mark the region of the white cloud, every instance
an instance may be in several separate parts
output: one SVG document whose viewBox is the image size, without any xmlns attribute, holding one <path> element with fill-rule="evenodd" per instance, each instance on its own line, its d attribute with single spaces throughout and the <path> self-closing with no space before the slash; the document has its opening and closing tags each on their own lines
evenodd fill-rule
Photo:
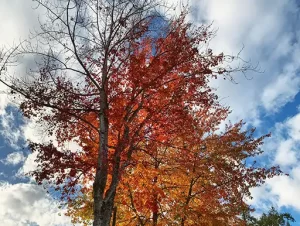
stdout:
<svg viewBox="0 0 300 226">
<path fill-rule="evenodd" d="M 1 0 L 0 15 L 0 21 L 3 21 L 0 24 L 0 30 L 2 31 L 0 37 L 0 49 L 4 49 L 4 50 L 9 52 L 10 48 L 14 48 L 22 41 L 27 38 L 30 33 L 33 29 L 37 27 L 38 23 L 38 16 L 37 11 L 33 9 L 35 5 L 34 1 L 26 0 L 18 1 L 20 0 Z M 13 100 L 6 94 L 9 89 L 5 85 L 1 83 L 0 86 L 0 115 L 3 115 L 5 112 L 5 108 L 10 104 L 14 104 L 15 100 Z M 14 64 L 14 67 L 8 67 L 7 69 L 10 75 L 24 75 L 25 69 L 24 65 L 20 65 Z M 5 75 L 1 74 L 2 78 Z"/>
<path fill-rule="evenodd" d="M 300 156 L 300 112 L 282 122 L 275 125 L 272 138 L 266 141 L 266 144 L 263 149 L 266 150 L 269 157 L 273 165 L 278 164 L 284 172 L 289 174 L 289 176 L 277 176 L 271 179 L 268 179 L 262 187 L 252 189 L 253 200 L 248 200 L 248 203 L 260 210 L 265 211 L 270 207 L 270 202 L 272 206 L 283 207 L 291 207 L 299 211 L 300 211 L 300 166 L 299 162 Z"/>
<path fill-rule="evenodd" d="M 296 72 L 294 72 L 290 73 L 284 74 L 278 77 L 277 80 L 266 86 L 261 97 L 263 105 L 267 111 L 274 112 L 278 111 L 278 110 L 288 102 L 289 102 L 294 99 L 294 98 L 299 91 L 300 85 L 300 77 L 296 75 Z"/>
<path fill-rule="evenodd" d="M 37 121 L 33 120 L 27 120 L 25 124 L 22 126 L 21 130 L 25 140 L 28 140 L 35 143 L 46 143 L 51 141 L 52 144 L 60 150 L 64 148 L 73 152 L 79 152 L 83 149 L 74 141 L 65 142 L 62 147 L 58 147 L 58 143 L 54 135 L 50 136 L 46 135 L 44 126 L 42 125 L 37 123 Z M 38 164 L 35 160 L 37 159 L 37 152 L 34 152 L 29 154 L 23 164 L 18 171 L 17 174 L 18 177 L 26 177 L 27 174 L 37 169 Z"/>
<path fill-rule="evenodd" d="M 276 123 L 276 124 L 272 130 L 272 137 L 266 140 L 266 142 L 263 148 L 269 157 L 273 164 L 277 164 L 285 170 L 291 170 L 299 165 L 300 153 L 300 113 L 298 113 L 292 117 L 288 118 L 283 122 Z"/>
<path fill-rule="evenodd" d="M 35 143 L 40 143 L 49 142 L 51 139 L 52 141 L 54 137 L 49 137 L 45 132 L 46 129 L 42 125 L 37 122 L 40 120 L 36 119 L 37 120 L 32 119 L 34 120 L 26 120 L 26 123 L 22 126 L 21 130 L 25 140 L 29 140 Z"/>
<path fill-rule="evenodd" d="M 300 113 L 297 114 L 291 118 L 289 118 L 286 122 L 286 124 L 290 138 L 296 141 L 299 141 L 300 143 Z"/>
<path fill-rule="evenodd" d="M 266 183 L 261 186 L 250 189 L 252 198 L 254 199 L 247 199 L 246 202 L 256 209 L 256 213 L 258 213 L 265 212 L 269 210 L 270 206 L 274 206 L 277 207 L 278 197 L 275 196 L 270 194 L 270 186 Z"/>
<path fill-rule="evenodd" d="M 29 28 L 31 28 L 38 23 L 38 18 L 36 12 L 32 7 L 32 1 L 26 0 L 21 1 L 17 0 L 1 0 L 0 16 L 0 20 L 6 22 L 0 23 L 0 31 L 6 31 L 1 33 L 0 42 L 2 44 L 10 44 L 8 45 L 16 44 L 22 39 L 26 37 L 29 33 Z"/>
<path fill-rule="evenodd" d="M 270 186 L 270 191 L 271 195 L 276 196 L 278 197 L 278 201 L 277 203 L 279 207 L 293 207 L 299 211 L 300 211 L 300 166 L 293 168 L 290 174 L 290 177 L 284 176 L 279 177 L 272 179 L 268 181 L 268 185 Z"/>
<path fill-rule="evenodd" d="M 282 141 L 279 145 L 275 159 L 275 163 L 279 164 L 281 166 L 290 166 L 296 164 L 297 164 L 296 152 L 292 150 L 294 145 L 294 142 L 291 140 L 285 140 L 287 141 Z"/>
<path fill-rule="evenodd" d="M 257 69 L 265 73 L 254 73 L 250 71 L 246 72 L 247 79 L 242 75 L 235 74 L 234 79 L 239 84 L 234 84 L 228 81 L 221 79 L 213 81 L 212 85 L 218 89 L 217 93 L 221 99 L 221 103 L 232 108 L 232 113 L 229 120 L 236 121 L 240 119 L 244 119 L 255 126 L 259 126 L 261 122 L 262 109 L 264 114 L 273 114 L 274 110 L 278 111 L 288 102 L 292 101 L 295 96 L 299 91 L 300 85 L 300 80 L 296 76 L 299 65 L 300 46 L 297 42 L 299 35 L 294 32 L 298 23 L 296 19 L 296 6 L 294 1 L 268 0 L 264 1 L 256 0 L 229 0 L 225 2 L 217 0 L 203 0 L 201 1 L 191 1 L 194 21 L 211 23 L 213 21 L 213 27 L 217 29 L 217 35 L 211 42 L 211 47 L 217 52 L 236 55 L 244 45 L 245 47 L 241 54 L 242 58 L 249 61 L 255 66 L 258 62 L 260 67 Z"/>
<path fill-rule="evenodd" d="M 5 164 L 6 165 L 16 165 L 23 162 L 26 159 L 23 153 L 24 152 L 18 151 L 20 152 L 15 152 L 8 154 L 6 158 L 1 160 L 1 162 Z"/>
<path fill-rule="evenodd" d="M 63 215 L 59 217 L 59 213 L 63 213 L 63 211 L 58 208 L 58 203 L 55 201 L 48 195 L 45 192 L 41 187 L 33 184 L 16 184 L 0 183 L 0 219 L 1 225 L 10 226 L 26 226 L 32 224 L 36 224 L 40 226 L 61 226 L 72 225 L 69 218 Z"/>
<path fill-rule="evenodd" d="M 51 137 L 45 135 L 45 128 L 44 128 L 36 122 L 38 121 L 30 120 L 26 120 L 26 123 L 22 126 L 21 130 L 25 140 L 28 140 L 35 143 L 45 143 L 50 141 L 51 139 L 54 143 L 54 145 L 58 145 L 53 136 Z M 29 173 L 37 169 L 38 164 L 35 160 L 37 159 L 37 152 L 34 152 L 29 154 L 24 162 L 24 163 L 19 169 L 16 175 L 16 176 L 21 178 L 23 177 L 27 177 Z M 33 180 L 33 177 L 29 179 Z"/>
<path fill-rule="evenodd" d="M 37 154 L 36 152 L 34 153 L 29 154 L 24 163 L 19 169 L 16 175 L 17 177 L 22 178 L 26 177 L 27 178 L 29 173 L 37 169 L 38 164 L 34 161 L 37 159 Z M 34 179 L 32 178 L 28 178 L 31 179 L 33 181 Z"/>
<path fill-rule="evenodd" d="M 0 84 L 0 116 L 1 115 L 5 114 L 5 109 L 8 105 L 10 102 L 6 94 L 2 93 L 1 92 L 5 92 L 3 91 L 7 90 L 7 88 L 4 84 Z M 0 43 L 1 45 L 1 41 Z"/>
<path fill-rule="evenodd" d="M 253 206 L 259 211 L 265 212 L 271 207 L 269 206 L 274 206 L 279 208 L 284 207 L 288 208 L 291 207 L 299 211 L 300 211 L 300 166 L 293 168 L 289 176 L 277 176 L 273 178 L 267 179 L 266 183 L 262 186 L 257 188 L 251 189 L 251 193 L 254 199 L 246 201 Z"/>
<path fill-rule="evenodd" d="M 13 112 L 8 113 L 10 112 L 5 111 L 4 114 L 0 115 L 0 124 L 1 126 L 0 133 L 2 136 L 11 147 L 15 149 L 19 149 L 20 148 L 20 144 L 19 142 L 23 140 L 21 130 L 16 126 L 19 126 L 15 124 L 16 120 L 15 117 L 16 117 L 13 113 Z"/>
</svg>

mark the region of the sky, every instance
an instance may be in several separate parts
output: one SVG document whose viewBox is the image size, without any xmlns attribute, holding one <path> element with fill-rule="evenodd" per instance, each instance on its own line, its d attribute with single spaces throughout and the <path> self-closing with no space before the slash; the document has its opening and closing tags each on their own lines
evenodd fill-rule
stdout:
<svg viewBox="0 0 300 226">
<path fill-rule="evenodd" d="M 300 76 L 300 3 L 296 0 L 201 0 L 194 1 L 190 0 L 191 12 L 189 19 L 195 24 L 212 23 L 213 28 L 217 31 L 216 36 L 210 43 L 212 49 L 216 52 L 223 52 L 230 55 L 236 55 L 242 50 L 241 55 L 242 59 L 257 67 L 257 71 L 249 71 L 245 74 L 237 73 L 233 74 L 234 82 L 221 79 L 212 81 L 211 85 L 216 88 L 222 104 L 231 108 L 232 112 L 229 117 L 230 121 L 235 122 L 242 119 L 250 126 L 256 126 L 258 135 L 272 132 L 272 137 L 267 139 L 263 147 L 264 154 L 259 160 L 266 165 L 279 165 L 284 172 L 290 176 L 280 176 L 267 180 L 263 186 L 252 190 L 253 199 L 247 201 L 259 211 L 265 211 L 272 205 L 282 211 L 290 212 L 295 218 L 297 222 L 291 225 L 300 225 Z M 71 225 L 70 219 L 63 214 L 64 210 L 59 209 L 57 201 L 33 182 L 32 178 L 25 177 L 24 173 L 28 172 L 35 167 L 34 156 L 26 148 L 26 139 L 36 139 L 42 135 L 38 127 L 32 122 L 24 120 L 16 109 L 10 106 L 10 100 L 1 90 L 5 89 L 1 84 L 0 89 L 0 225 L 15 226 L 35 225 L 46 226 Z M 33 9 L 32 0 L 0 0 L 0 46 L 17 43 L 29 34 L 29 30 L 37 26 L 39 12 Z M 175 9 L 180 12 L 180 6 Z"/>
</svg>

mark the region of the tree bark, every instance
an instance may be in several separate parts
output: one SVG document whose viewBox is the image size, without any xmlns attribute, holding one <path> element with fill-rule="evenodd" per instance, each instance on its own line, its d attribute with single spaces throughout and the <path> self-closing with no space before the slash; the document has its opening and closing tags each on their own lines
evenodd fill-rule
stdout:
<svg viewBox="0 0 300 226">
<path fill-rule="evenodd" d="M 156 191 L 154 191 L 153 197 L 154 205 L 152 213 L 153 215 L 153 224 L 151 225 L 156 226 L 157 226 L 158 222 L 159 215 L 158 208 L 158 195 Z M 159 168 L 159 164 L 160 164 L 157 159 L 155 159 L 156 163 L 155 161 L 155 169 L 157 170 Z M 156 182 L 157 184 L 158 176 L 155 176 L 153 182 L 155 186 Z"/>
<path fill-rule="evenodd" d="M 116 226 L 116 222 L 117 212 L 117 207 L 115 206 L 113 210 L 113 219 L 112 226 Z"/>
<path fill-rule="evenodd" d="M 95 180 L 93 186 L 94 210 L 94 219 L 93 226 L 109 226 L 114 204 L 114 195 L 110 195 L 112 196 L 105 200 L 105 189 L 107 184 L 108 166 L 108 122 L 107 111 L 108 107 L 107 96 L 105 86 L 103 86 L 101 91 L 100 110 L 99 116 L 100 122 L 100 141 L 98 155 L 98 159 Z"/>
</svg>

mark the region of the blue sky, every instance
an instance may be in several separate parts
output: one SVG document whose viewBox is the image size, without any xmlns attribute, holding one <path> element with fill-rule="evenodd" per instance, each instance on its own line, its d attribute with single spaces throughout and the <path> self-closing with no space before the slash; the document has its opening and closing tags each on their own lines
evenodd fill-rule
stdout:
<svg viewBox="0 0 300 226">
<path fill-rule="evenodd" d="M 237 84 L 222 79 L 212 81 L 211 85 L 216 88 L 222 104 L 232 107 L 232 112 L 229 118 L 232 122 L 243 119 L 251 126 L 257 126 L 257 134 L 272 133 L 272 137 L 268 139 L 263 147 L 265 154 L 259 159 L 264 164 L 278 164 L 290 177 L 283 176 L 270 179 L 262 187 L 253 189 L 252 193 L 254 198 L 248 202 L 259 211 L 265 211 L 273 204 L 278 210 L 291 212 L 297 221 L 294 225 L 300 225 L 300 77 L 300 5 L 298 0 L 189 0 L 192 11 L 190 20 L 197 24 L 213 22 L 213 26 L 217 31 L 217 35 L 211 42 L 211 46 L 215 52 L 224 52 L 228 54 L 236 54 L 244 47 L 241 57 L 255 65 L 259 62 L 259 70 L 265 73 L 247 72 L 246 77 L 242 74 L 232 74 Z M 31 178 L 27 178 L 22 175 L 35 167 L 33 155 L 23 148 L 26 139 L 39 140 L 48 139 L 43 137 L 38 127 L 32 122 L 24 121 L 16 109 L 8 106 L 11 100 L 4 95 L 0 94 L 0 222 L 4 225 L 10 226 L 21 225 L 38 225 L 43 226 L 70 225 L 70 219 L 64 216 L 59 216 L 58 203 L 41 188 L 33 184 Z M 29 29 L 33 29 L 37 24 L 38 11 L 32 11 L 32 0 L 0 0 L 0 28 L 1 32 L 0 45 L 17 43 L 28 35 Z M 180 12 L 180 6 L 175 9 Z M 6 89 L 1 85 L 0 90 Z"/>
</svg>

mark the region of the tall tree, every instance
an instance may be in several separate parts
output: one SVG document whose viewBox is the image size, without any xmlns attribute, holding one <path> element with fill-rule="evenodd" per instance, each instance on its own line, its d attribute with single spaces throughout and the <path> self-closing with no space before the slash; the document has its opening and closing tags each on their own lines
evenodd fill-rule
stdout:
<svg viewBox="0 0 300 226">
<path fill-rule="evenodd" d="M 31 68 L 27 77 L 23 78 L 2 77 L 2 82 L 24 98 L 21 104 L 21 108 L 25 116 L 31 118 L 35 116 L 49 125 L 48 135 L 55 134 L 60 144 L 68 140 L 67 129 L 60 130 L 59 127 L 71 127 L 76 123 L 81 123 L 90 133 L 96 133 L 99 138 L 98 152 L 95 156 L 97 163 L 95 170 L 94 191 L 94 225 L 109 225 L 115 193 L 121 168 L 120 155 L 128 146 L 126 141 L 129 135 L 129 129 L 119 128 L 118 144 L 114 148 L 114 156 L 115 160 L 113 177 L 110 185 L 107 184 L 109 169 L 108 159 L 109 151 L 108 138 L 110 130 L 114 132 L 110 125 L 109 108 L 111 108 L 109 101 L 115 93 L 114 88 L 110 83 L 115 79 L 114 75 L 131 54 L 133 49 L 132 44 L 141 38 L 149 29 L 149 23 L 160 16 L 155 9 L 161 5 L 155 1 L 123 0 L 36 0 L 37 6 L 46 13 L 46 17 L 41 17 L 41 24 L 39 33 L 35 35 L 34 42 L 24 42 L 20 48 L 19 54 L 29 54 L 35 57 L 37 63 L 36 68 Z M 30 144 L 33 150 L 40 149 L 50 154 L 56 151 L 56 147 L 50 145 L 40 145 Z M 94 126 L 85 118 L 87 114 L 97 114 L 98 125 Z M 72 168 L 69 175 L 74 176 L 74 170 L 77 171 L 76 166 L 67 161 L 60 163 L 67 168 Z M 45 171 L 41 177 L 48 180 L 52 176 Z M 128 117 L 132 114 L 131 109 L 127 108 Z M 56 178 L 58 184 L 66 182 Z M 105 192 L 107 186 L 109 191 Z"/>
<path fill-rule="evenodd" d="M 256 140 L 239 131 L 239 126 L 233 126 L 233 138 L 224 134 L 224 141 L 218 141 L 219 137 L 215 133 L 217 126 L 227 115 L 227 110 L 220 106 L 215 95 L 208 84 L 209 79 L 219 76 L 228 76 L 232 69 L 224 66 L 228 57 L 222 54 L 216 55 L 209 49 L 200 47 L 210 39 L 212 34 L 207 26 L 195 28 L 190 24 L 185 22 L 185 12 L 180 17 L 169 20 L 159 14 L 157 9 L 161 9 L 159 2 L 148 0 L 36 0 L 38 7 L 42 7 L 46 12 L 47 17 L 41 25 L 41 32 L 35 36 L 35 42 L 24 42 L 17 55 L 34 56 L 37 63 L 24 77 L 1 77 L 0 81 L 12 89 L 12 93 L 20 97 L 20 108 L 26 117 L 35 119 L 47 128 L 46 133 L 56 139 L 59 144 L 47 143 L 30 143 L 31 150 L 37 153 L 38 168 L 32 174 L 40 184 L 47 182 L 56 186 L 56 190 L 62 190 L 62 199 L 70 201 L 80 193 L 87 194 L 88 189 L 92 189 L 93 226 L 105 226 L 110 225 L 118 185 L 123 175 L 140 170 L 135 168 L 148 161 L 154 172 L 166 166 L 169 162 L 160 163 L 155 160 L 155 156 L 165 149 L 177 159 L 188 164 L 178 167 L 178 174 L 174 174 L 174 180 L 185 174 L 182 186 L 189 186 L 174 207 L 179 214 L 178 222 L 185 223 L 199 201 L 192 200 L 190 190 L 200 194 L 202 186 L 195 185 L 197 180 L 206 183 L 203 173 L 213 181 L 208 187 L 213 190 L 227 174 L 221 170 L 217 174 L 211 173 L 222 167 L 228 171 L 230 166 L 236 172 L 234 180 L 248 179 L 248 185 L 243 183 L 240 189 L 247 194 L 249 187 L 258 185 L 266 177 L 278 172 L 276 168 L 267 171 L 253 168 L 247 170 L 243 168 L 242 159 L 258 153 L 257 146 L 261 143 L 261 139 Z M 156 188 L 152 194 L 152 217 L 153 225 L 164 212 L 158 212 L 158 202 L 163 192 L 158 185 L 160 177 L 153 177 L 151 186 Z M 226 206 L 226 201 L 236 201 L 232 194 L 239 191 L 237 185 L 215 194 L 217 199 L 224 200 L 221 207 Z M 214 159 L 216 165 L 211 169 L 205 154 L 200 151 L 204 144 L 211 154 L 208 159 Z M 79 144 L 81 150 L 68 150 L 64 144 L 72 140 Z M 142 191 L 132 189 L 132 185 L 124 179 L 124 186 L 128 185 L 126 191 L 135 196 Z M 208 170 L 192 169 L 198 164 Z M 217 141 L 204 143 L 205 137 Z M 177 193 L 176 189 L 170 190 L 169 194 Z M 189 167 L 190 172 L 185 172 L 185 167 Z M 216 151 L 220 145 L 220 156 Z M 148 172 L 148 177 L 155 175 Z M 176 157 L 182 156 L 188 159 Z"/>
</svg>

